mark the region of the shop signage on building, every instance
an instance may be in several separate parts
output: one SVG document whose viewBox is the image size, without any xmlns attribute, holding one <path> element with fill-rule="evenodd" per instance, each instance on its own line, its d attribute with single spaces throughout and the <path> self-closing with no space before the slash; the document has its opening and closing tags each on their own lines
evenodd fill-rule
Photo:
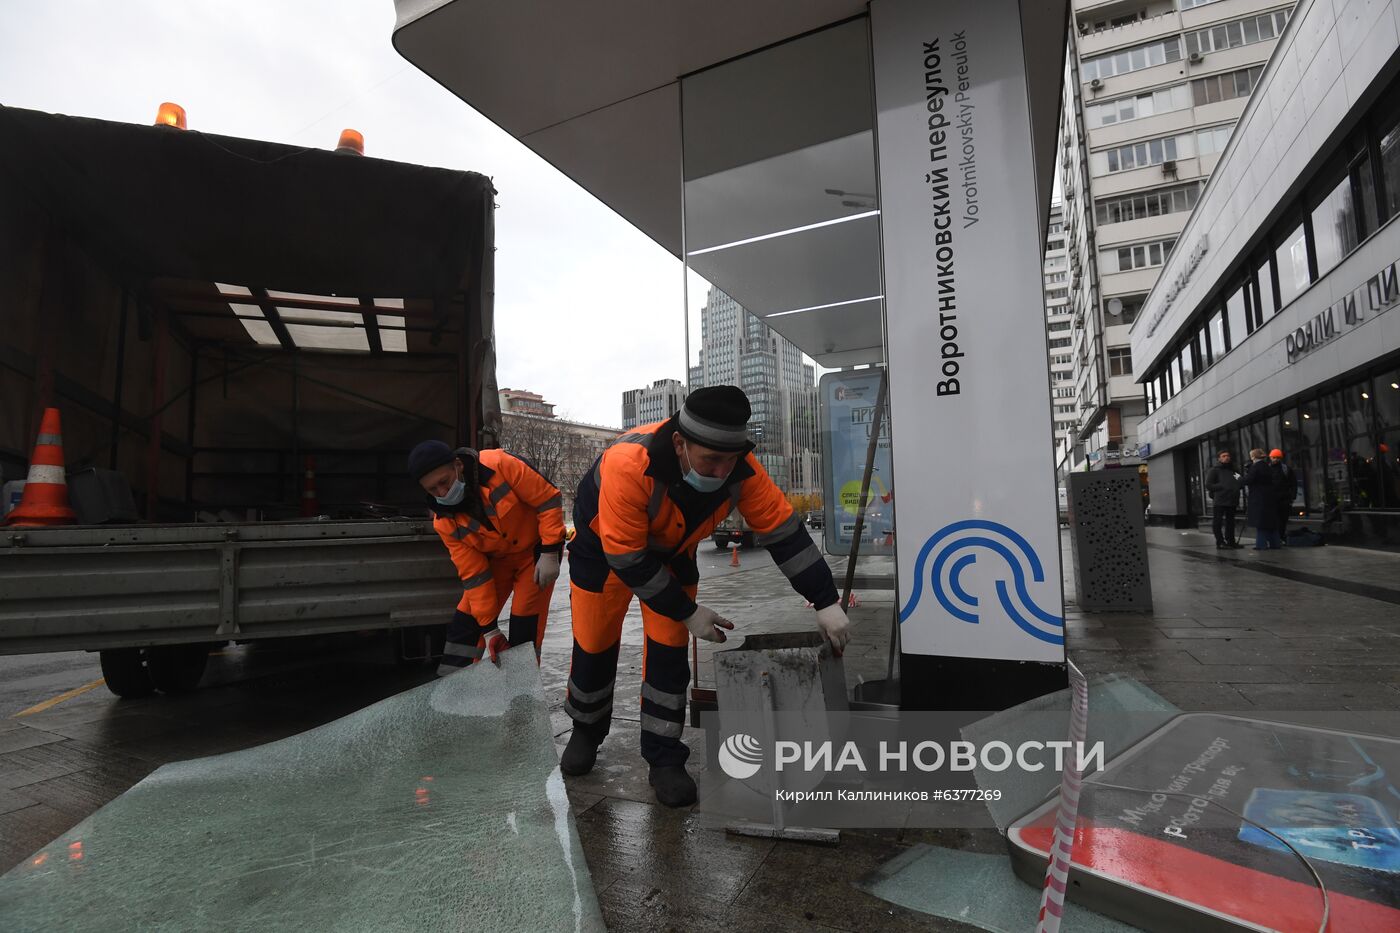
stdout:
<svg viewBox="0 0 1400 933">
<path fill-rule="evenodd" d="M 1175 276 L 1166 290 L 1162 303 L 1149 322 L 1146 334 L 1151 337 L 1169 309 L 1173 301 L 1189 282 L 1193 273 L 1208 250 L 1208 236 L 1203 234 L 1193 248 L 1184 268 Z"/>
<path fill-rule="evenodd" d="M 1284 337 L 1287 360 L 1291 364 L 1306 356 L 1310 351 L 1391 308 L 1400 302 L 1400 279 L 1397 270 L 1398 261 L 1389 265 L 1340 300 L 1319 313 Z"/>
</svg>

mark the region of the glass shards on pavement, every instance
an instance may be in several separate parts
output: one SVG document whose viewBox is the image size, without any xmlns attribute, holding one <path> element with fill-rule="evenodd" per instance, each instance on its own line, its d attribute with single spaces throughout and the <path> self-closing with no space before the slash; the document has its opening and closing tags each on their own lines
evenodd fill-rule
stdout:
<svg viewBox="0 0 1400 933">
<path fill-rule="evenodd" d="M 404 693 L 306 733 L 252 749 L 164 766 L 0 878 L 0 925 L 11 931 L 250 929 L 276 930 L 603 930 L 603 925 L 569 808 L 533 652 L 506 651 L 499 668 L 485 663 Z"/>
</svg>

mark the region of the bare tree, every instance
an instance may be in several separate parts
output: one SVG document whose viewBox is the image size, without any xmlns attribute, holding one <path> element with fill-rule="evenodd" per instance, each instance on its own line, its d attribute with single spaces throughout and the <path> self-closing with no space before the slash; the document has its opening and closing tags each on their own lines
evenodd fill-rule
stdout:
<svg viewBox="0 0 1400 933">
<path fill-rule="evenodd" d="M 559 488 L 570 506 L 579 483 L 604 445 L 580 432 L 580 426 L 567 421 L 531 415 L 504 413 L 502 417 L 501 446 L 510 453 L 523 457 Z"/>
</svg>

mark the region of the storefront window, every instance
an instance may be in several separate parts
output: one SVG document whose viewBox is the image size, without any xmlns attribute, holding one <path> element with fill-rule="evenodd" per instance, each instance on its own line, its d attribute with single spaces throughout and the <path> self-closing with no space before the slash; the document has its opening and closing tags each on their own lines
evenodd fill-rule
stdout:
<svg viewBox="0 0 1400 933">
<path fill-rule="evenodd" d="M 1280 432 L 1280 415 L 1270 415 L 1265 420 L 1266 439 L 1265 450 L 1271 450 L 1282 448 L 1282 440 Z"/>
<path fill-rule="evenodd" d="M 1276 248 L 1274 256 L 1277 267 L 1280 307 L 1286 306 L 1307 288 L 1310 283 L 1307 258 L 1307 247 L 1304 226 L 1300 224 L 1292 232 L 1288 234 Z"/>
<path fill-rule="evenodd" d="M 1342 393 L 1342 400 L 1345 423 L 1345 433 L 1349 436 L 1360 434 L 1370 434 L 1374 425 L 1372 414 L 1374 408 L 1370 380 L 1347 386 Z"/>
<path fill-rule="evenodd" d="M 1380 432 L 1380 442 L 1377 449 L 1376 467 L 1382 498 L 1381 506 L 1390 509 L 1400 509 L 1400 428 L 1394 428 Z"/>
<path fill-rule="evenodd" d="M 1304 478 L 1306 505 L 1309 512 L 1322 513 L 1326 500 L 1326 469 L 1325 452 L 1321 446 L 1311 446 L 1303 449 L 1300 459 Z"/>
<path fill-rule="evenodd" d="M 1300 404 L 1300 423 L 1304 442 L 1309 445 L 1322 445 L 1322 421 L 1320 415 L 1320 405 L 1314 400 L 1309 400 Z"/>
<path fill-rule="evenodd" d="M 1189 344 L 1182 347 L 1178 358 L 1180 369 L 1182 376 L 1182 383 L 1183 387 L 1188 384 L 1195 378 L 1196 374 L 1193 358 L 1192 346 Z"/>
<path fill-rule="evenodd" d="M 1373 398 L 1377 423 L 1382 429 L 1391 428 L 1400 428 L 1400 367 L 1382 374 L 1374 380 L 1374 394 Z"/>
<path fill-rule="evenodd" d="M 1351 176 L 1343 176 L 1333 189 L 1312 212 L 1312 219 L 1318 274 L 1322 276 L 1335 266 L 1358 245 L 1357 219 L 1352 196 Z"/>
<path fill-rule="evenodd" d="M 1349 445 L 1348 456 L 1348 470 L 1355 500 L 1354 508 L 1379 508 L 1381 499 L 1380 484 L 1376 461 L 1376 452 L 1373 440 L 1370 435 L 1354 437 Z"/>
<path fill-rule="evenodd" d="M 1268 439 L 1266 430 L 1263 420 L 1252 422 L 1249 426 L 1249 449 L 1263 449 L 1266 453 L 1271 449 L 1268 445 Z"/>
</svg>

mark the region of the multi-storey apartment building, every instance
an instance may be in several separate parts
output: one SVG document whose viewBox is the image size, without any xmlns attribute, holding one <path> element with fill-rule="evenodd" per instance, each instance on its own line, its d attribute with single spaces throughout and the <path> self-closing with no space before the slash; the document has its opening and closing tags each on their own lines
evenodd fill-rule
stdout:
<svg viewBox="0 0 1400 933">
<path fill-rule="evenodd" d="M 1054 427 L 1055 460 L 1060 471 L 1067 469 L 1069 452 L 1074 443 L 1078 420 L 1074 400 L 1074 363 L 1071 334 L 1073 311 L 1069 297 L 1069 272 L 1062 207 L 1056 203 L 1051 210 L 1043 266 L 1043 272 Z"/>
<path fill-rule="evenodd" d="M 1143 462 L 1137 427 L 1146 413 L 1145 399 L 1134 373 L 1128 335 L 1256 84 L 1294 5 L 1286 0 L 1074 0 L 1061 135 L 1062 178 L 1073 322 L 1078 450 L 1071 455 L 1070 469 L 1136 466 Z"/>
</svg>

